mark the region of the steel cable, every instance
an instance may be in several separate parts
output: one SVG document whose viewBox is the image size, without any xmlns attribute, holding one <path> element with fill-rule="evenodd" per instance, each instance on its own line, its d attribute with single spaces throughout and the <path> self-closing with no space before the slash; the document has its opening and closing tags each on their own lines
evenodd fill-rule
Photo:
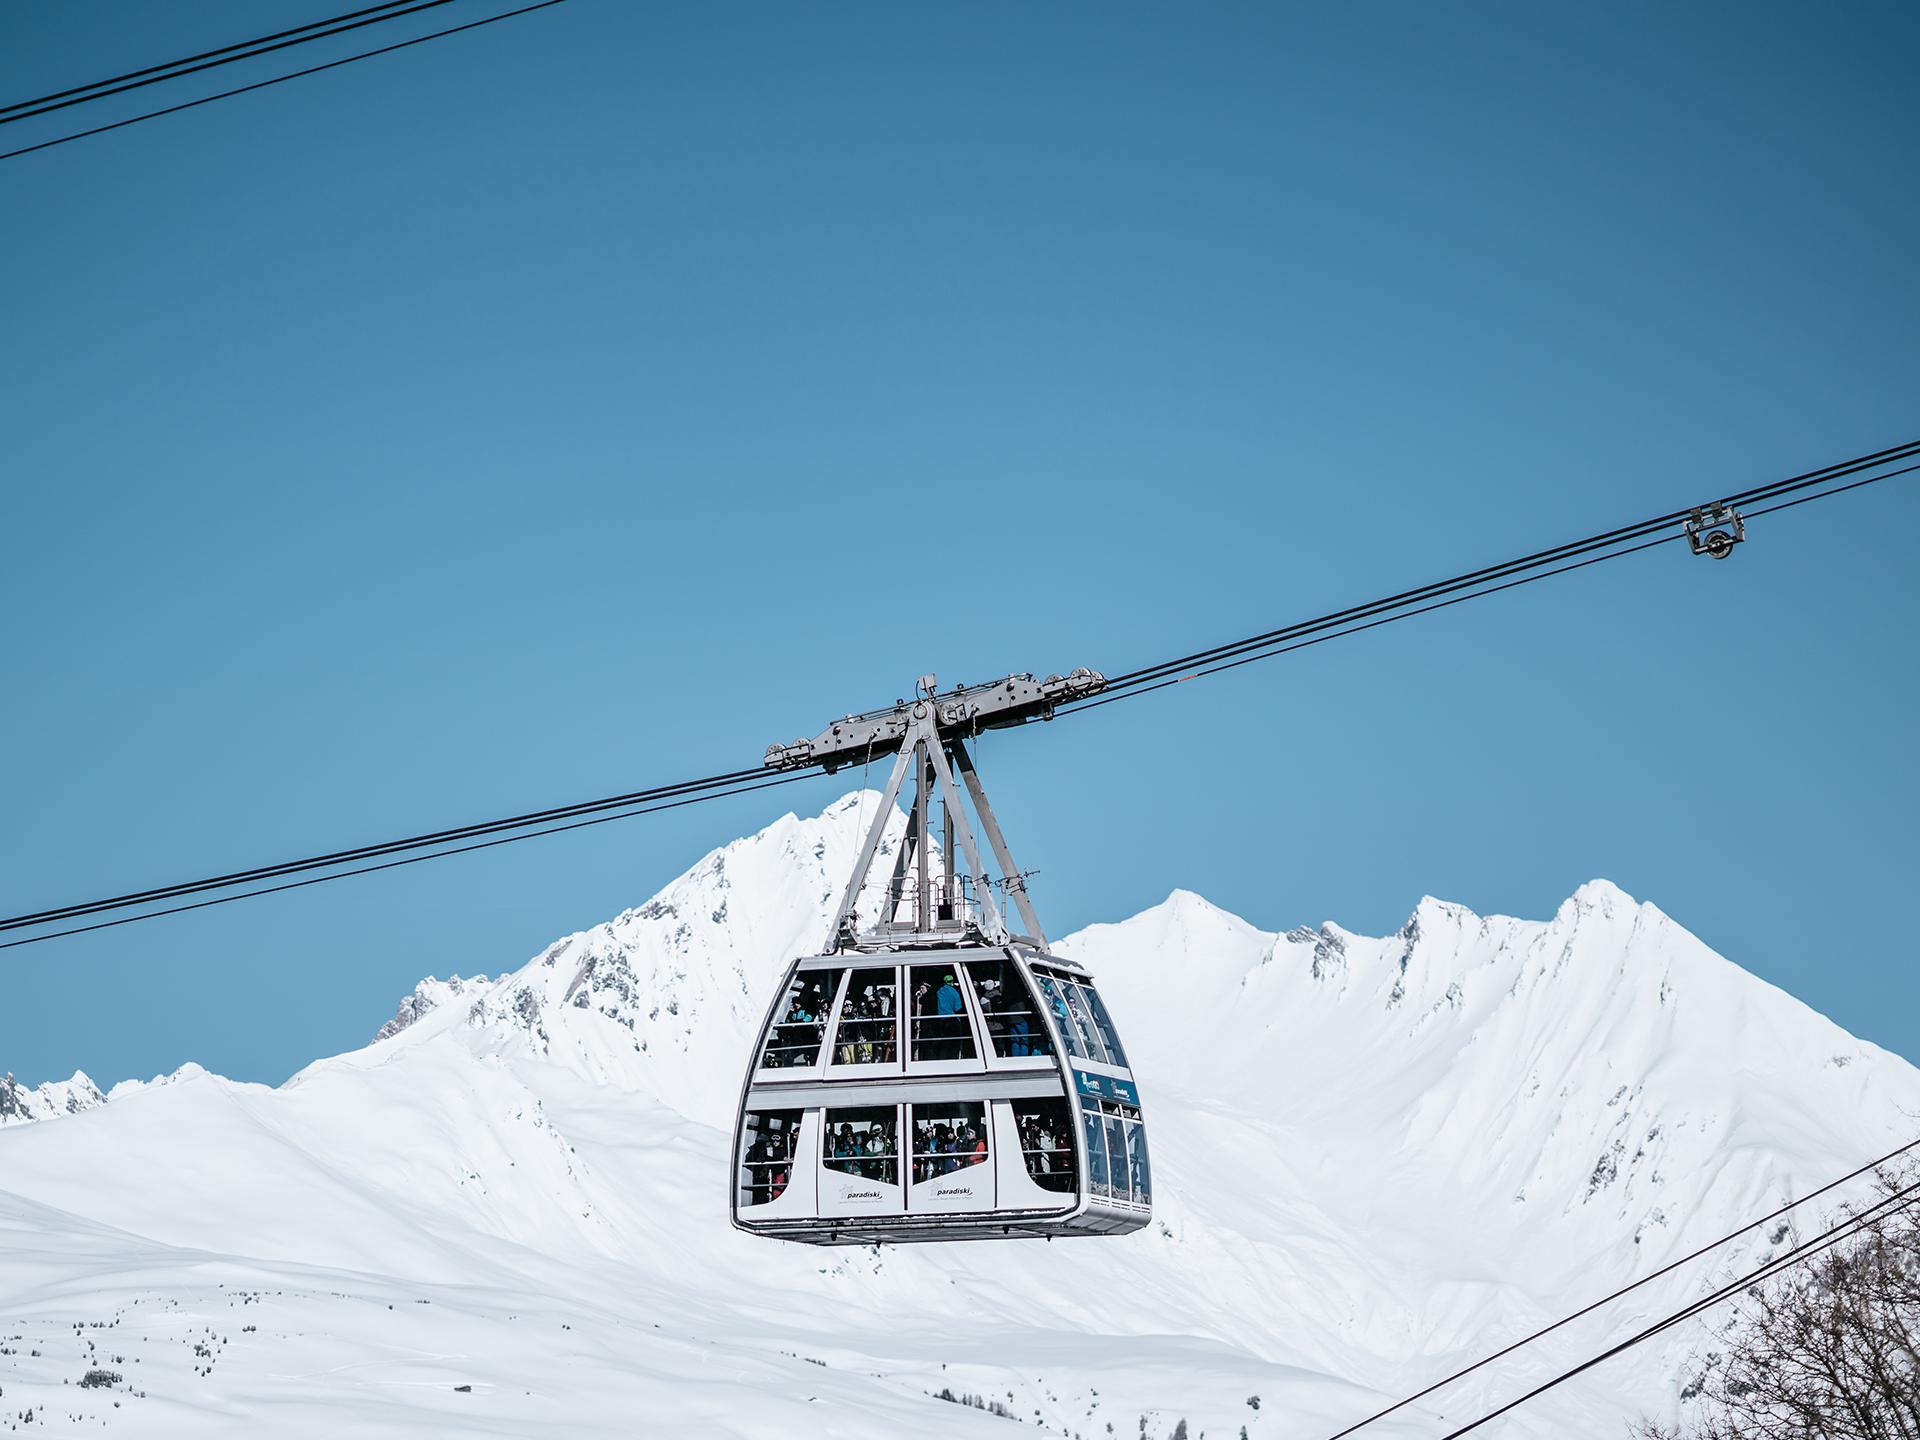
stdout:
<svg viewBox="0 0 1920 1440">
<path fill-rule="evenodd" d="M 452 0 L 397 0 L 198 54 L 31 100 L 0 106 L 0 124 L 12 123 L 285 49 L 397 19 L 443 5 Z"/>
<path fill-rule="evenodd" d="M 1688 519 L 1698 507 L 1689 507 L 1477 570 L 1324 615 L 1136 669 L 1110 678 L 1104 694 L 1109 696 L 1162 678 L 1168 673 L 1219 660 L 1301 635 L 1419 602 L 1635 540 Z M 1718 503 L 1738 506 L 1825 484 L 1874 467 L 1920 456 L 1920 441 L 1914 441 L 1745 491 Z"/>
<path fill-rule="evenodd" d="M 1889 1217 L 1904 1198 L 1920 1191 L 1920 1180 L 1889 1193 L 1881 1200 L 1731 1282 L 1672 1313 L 1635 1334 L 1546 1381 L 1513 1400 L 1444 1435 L 1438 1440 L 1456 1440 L 1602 1363 L 1633 1348 L 1780 1273 L 1815 1256 L 1859 1232 Z"/>
<path fill-rule="evenodd" d="M 1684 539 L 1685 535 L 1664 535 L 1563 565 L 1536 571 L 1500 584 L 1484 585 L 1433 603 L 1397 610 L 1361 624 L 1348 624 L 1343 620 L 1304 622 L 1284 633 L 1312 636 L 1287 643 L 1256 647 L 1253 653 L 1163 678 L 1133 683 L 1135 687 L 1115 693 L 1111 684 L 1099 696 L 1060 707 L 1058 715 L 1085 711 L 1276 656 L 1427 613 Z M 1920 470 L 1920 463 L 1899 468 L 1772 506 L 1746 512 L 1745 518 L 1751 519 Z M 1378 606 L 1355 606 L 1356 610 L 1378 613 Z M 1236 645 L 1221 648 L 1232 654 L 1245 647 Z M 1444 588 L 1426 593 L 1446 593 Z"/>
<path fill-rule="evenodd" d="M 560 4 L 564 0 L 537 0 L 537 2 L 455 26 L 245 85 L 41 142 L 0 153 L 0 160 L 14 158 L 254 91 L 403 49 Z"/>
<path fill-rule="evenodd" d="M 42 911 L 0 920 L 0 932 L 176 898 L 189 894 L 354 862 L 360 860 L 523 828 L 551 820 L 562 819 L 693 793 L 706 792 L 765 776 L 765 768 L 756 768 L 578 803 L 314 856 Z"/>
<path fill-rule="evenodd" d="M 1724 1247 L 1740 1237 L 1844 1185 L 1888 1165 L 1920 1147 L 1919 1137 L 1872 1161 L 1753 1220 L 1586 1305 L 1448 1375 L 1329 1436 L 1326 1440 L 1343 1440 L 1365 1428 L 1604 1307 L 1690 1263 Z"/>
<path fill-rule="evenodd" d="M 1691 515 L 1690 509 L 1649 520 L 1258 635 L 1117 676 L 1098 697 L 1059 708 L 1062 715 L 1090 709 L 1510 589 L 1684 538 L 1675 534 L 1638 538 Z M 0 932 L 33 928 L 318 870 L 331 872 L 299 883 L 308 884 L 394 866 L 386 864 L 338 868 L 415 851 L 431 851 L 415 858 L 437 858 L 488 846 L 456 843 L 491 837 L 490 845 L 578 826 L 536 827 L 589 815 L 615 819 L 671 807 L 657 802 L 686 803 L 762 787 L 747 783 L 765 778 L 765 768 L 742 770 L 243 870 L 0 918 Z M 1740 493 L 1735 502 L 1814 490 L 1748 513 L 1750 519 L 1919 470 L 1920 462 L 1836 485 L 1832 482 L 1920 454 L 1920 442 L 1912 442 Z M 109 927 L 99 924 L 67 928 L 0 944 L 4 948 Z M 196 904 L 153 910 L 112 922 L 118 924 L 206 906 Z M 296 886 L 255 887 L 231 898 L 246 898 Z M 795 780 L 818 769 L 809 765 L 789 776 Z"/>
<path fill-rule="evenodd" d="M 304 887 L 517 842 L 521 840 L 573 830 L 792 783 L 812 777 L 811 772 L 802 770 L 747 784 L 641 808 L 518 833 L 478 843 L 443 849 L 377 864 L 348 869 L 278 885 L 257 888 L 187 904 L 0 943 L 0 949 L 18 947 L 46 940 L 124 925 L 164 915 L 176 914 Z"/>
</svg>

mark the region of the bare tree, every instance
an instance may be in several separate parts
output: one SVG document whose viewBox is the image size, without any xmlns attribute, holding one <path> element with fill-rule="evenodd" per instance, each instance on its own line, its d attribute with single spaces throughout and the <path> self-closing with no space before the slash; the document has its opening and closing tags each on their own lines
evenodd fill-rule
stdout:
<svg viewBox="0 0 1920 1440">
<path fill-rule="evenodd" d="M 1732 1318 L 1720 1329 L 1701 1375 L 1682 1393 L 1695 1411 L 1672 1430 L 1647 1421 L 1638 1430 L 1643 1440 L 1920 1440 L 1920 1194 L 1892 1205 L 1845 1240 L 1759 1284 L 1742 1298 Z M 1882 1174 L 1883 1203 L 1920 1177 Z"/>
</svg>

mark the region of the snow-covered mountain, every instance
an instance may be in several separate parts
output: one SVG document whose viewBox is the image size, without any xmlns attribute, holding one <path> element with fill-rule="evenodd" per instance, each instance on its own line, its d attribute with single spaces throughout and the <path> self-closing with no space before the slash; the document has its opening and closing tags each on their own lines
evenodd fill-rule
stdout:
<svg viewBox="0 0 1920 1440">
<path fill-rule="evenodd" d="M 1125 1239 L 823 1252 L 743 1237 L 726 1226 L 726 1135 L 748 1044 L 781 966 L 818 943 L 876 797 L 864 792 L 717 850 L 642 906 L 558 942 L 506 977 L 423 981 L 367 1048 L 313 1064 L 277 1090 L 189 1070 L 163 1084 L 32 1091 L 0 1139 L 0 1424 L 26 1409 L 141 1434 L 413 1434 L 997 1434 L 1006 1419 L 936 1395 L 973 1396 L 1051 1434 L 1166 1436 L 1183 1417 L 1194 1435 L 1316 1438 L 1911 1137 L 1920 1074 L 1719 957 L 1659 910 L 1596 880 L 1543 922 L 1487 917 L 1427 898 L 1394 936 L 1363 938 L 1335 926 L 1266 933 L 1190 894 L 1061 942 L 1100 976 L 1141 1077 L 1157 1172 L 1155 1226 Z M 1379 1436 L 1432 1435 L 1699 1291 L 1722 1270 L 1700 1266 L 1667 1279 L 1372 1430 Z M 1624 1417 L 1674 1407 L 1697 1330 L 1631 1354 L 1504 1422 L 1503 1436 L 1619 1436 Z M 1750 1237 L 1724 1265 L 1785 1242 L 1780 1231 Z M 90 1365 L 120 1372 L 119 1386 L 75 1388 Z"/>
<path fill-rule="evenodd" d="M 38 1087 L 21 1086 L 10 1072 L 0 1077 L 0 1126 L 19 1124 L 71 1114 L 105 1103 L 107 1097 L 84 1072 L 76 1070 L 68 1080 L 48 1082 Z"/>
</svg>

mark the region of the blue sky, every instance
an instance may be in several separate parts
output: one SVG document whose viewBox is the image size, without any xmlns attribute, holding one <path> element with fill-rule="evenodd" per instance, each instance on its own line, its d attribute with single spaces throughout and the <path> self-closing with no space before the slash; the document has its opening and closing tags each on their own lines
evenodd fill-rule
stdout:
<svg viewBox="0 0 1920 1440">
<path fill-rule="evenodd" d="M 0 165 L 6 673 L 0 899 L 10 913 L 757 763 L 763 746 L 899 694 L 928 668 L 948 682 L 1082 664 L 1119 670 L 1920 435 L 1912 6 L 641 6 L 574 0 L 537 15 Z M 982 763 L 1052 931 L 1130 914 L 1184 885 L 1270 929 L 1329 919 L 1380 934 L 1430 892 L 1484 910 L 1543 917 L 1583 880 L 1604 874 L 1857 1033 L 1920 1060 L 1920 978 L 1912 959 L 1917 484 L 1906 479 L 1767 520 L 1725 565 L 1664 550 L 987 744 Z M 104 1083 L 185 1062 L 266 1081 L 366 1039 L 421 974 L 496 972 L 648 895 L 712 845 L 841 791 L 828 780 L 0 955 L 0 1066 L 34 1082 L 84 1068 Z M 18 1 L 0 22 L 0 97 L 17 99 L 315 17 L 312 4 Z"/>
</svg>

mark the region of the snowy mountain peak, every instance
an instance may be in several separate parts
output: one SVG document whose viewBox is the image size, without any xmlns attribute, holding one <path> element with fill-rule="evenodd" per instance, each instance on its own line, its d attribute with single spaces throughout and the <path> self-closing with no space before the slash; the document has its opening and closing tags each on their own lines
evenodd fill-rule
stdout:
<svg viewBox="0 0 1920 1440">
<path fill-rule="evenodd" d="M 870 790 L 848 793 L 811 818 L 785 814 L 757 832 L 714 849 L 649 899 L 603 923 L 555 941 L 518 970 L 493 980 L 422 980 L 377 1037 L 394 1046 L 414 1047 L 456 1029 L 479 1052 L 558 1064 L 592 1083 L 649 1095 L 688 1115 L 718 1123 L 731 1106 L 740 1078 L 739 1067 L 775 978 L 789 961 L 822 945 L 838 897 L 882 797 Z M 896 812 L 893 832 L 882 844 L 876 887 L 883 882 L 905 819 Z"/>
<path fill-rule="evenodd" d="M 374 1037 L 376 1043 L 392 1038 L 447 1002 L 472 995 L 490 984 L 487 976 L 483 974 L 464 979 L 456 973 L 444 981 L 430 976 L 419 982 L 412 993 L 401 1000 L 393 1017 L 382 1025 Z"/>
<path fill-rule="evenodd" d="M 1581 884 L 1570 898 L 1571 903 L 1579 907 L 1597 910 L 1606 915 L 1639 908 L 1641 903 L 1612 881 L 1604 878 L 1597 877 Z"/>
<path fill-rule="evenodd" d="M 75 1114 L 106 1102 L 107 1097 L 83 1071 L 76 1070 L 68 1080 L 47 1082 L 37 1087 L 21 1086 L 10 1071 L 0 1078 L 0 1126 L 23 1123 Z"/>
</svg>

